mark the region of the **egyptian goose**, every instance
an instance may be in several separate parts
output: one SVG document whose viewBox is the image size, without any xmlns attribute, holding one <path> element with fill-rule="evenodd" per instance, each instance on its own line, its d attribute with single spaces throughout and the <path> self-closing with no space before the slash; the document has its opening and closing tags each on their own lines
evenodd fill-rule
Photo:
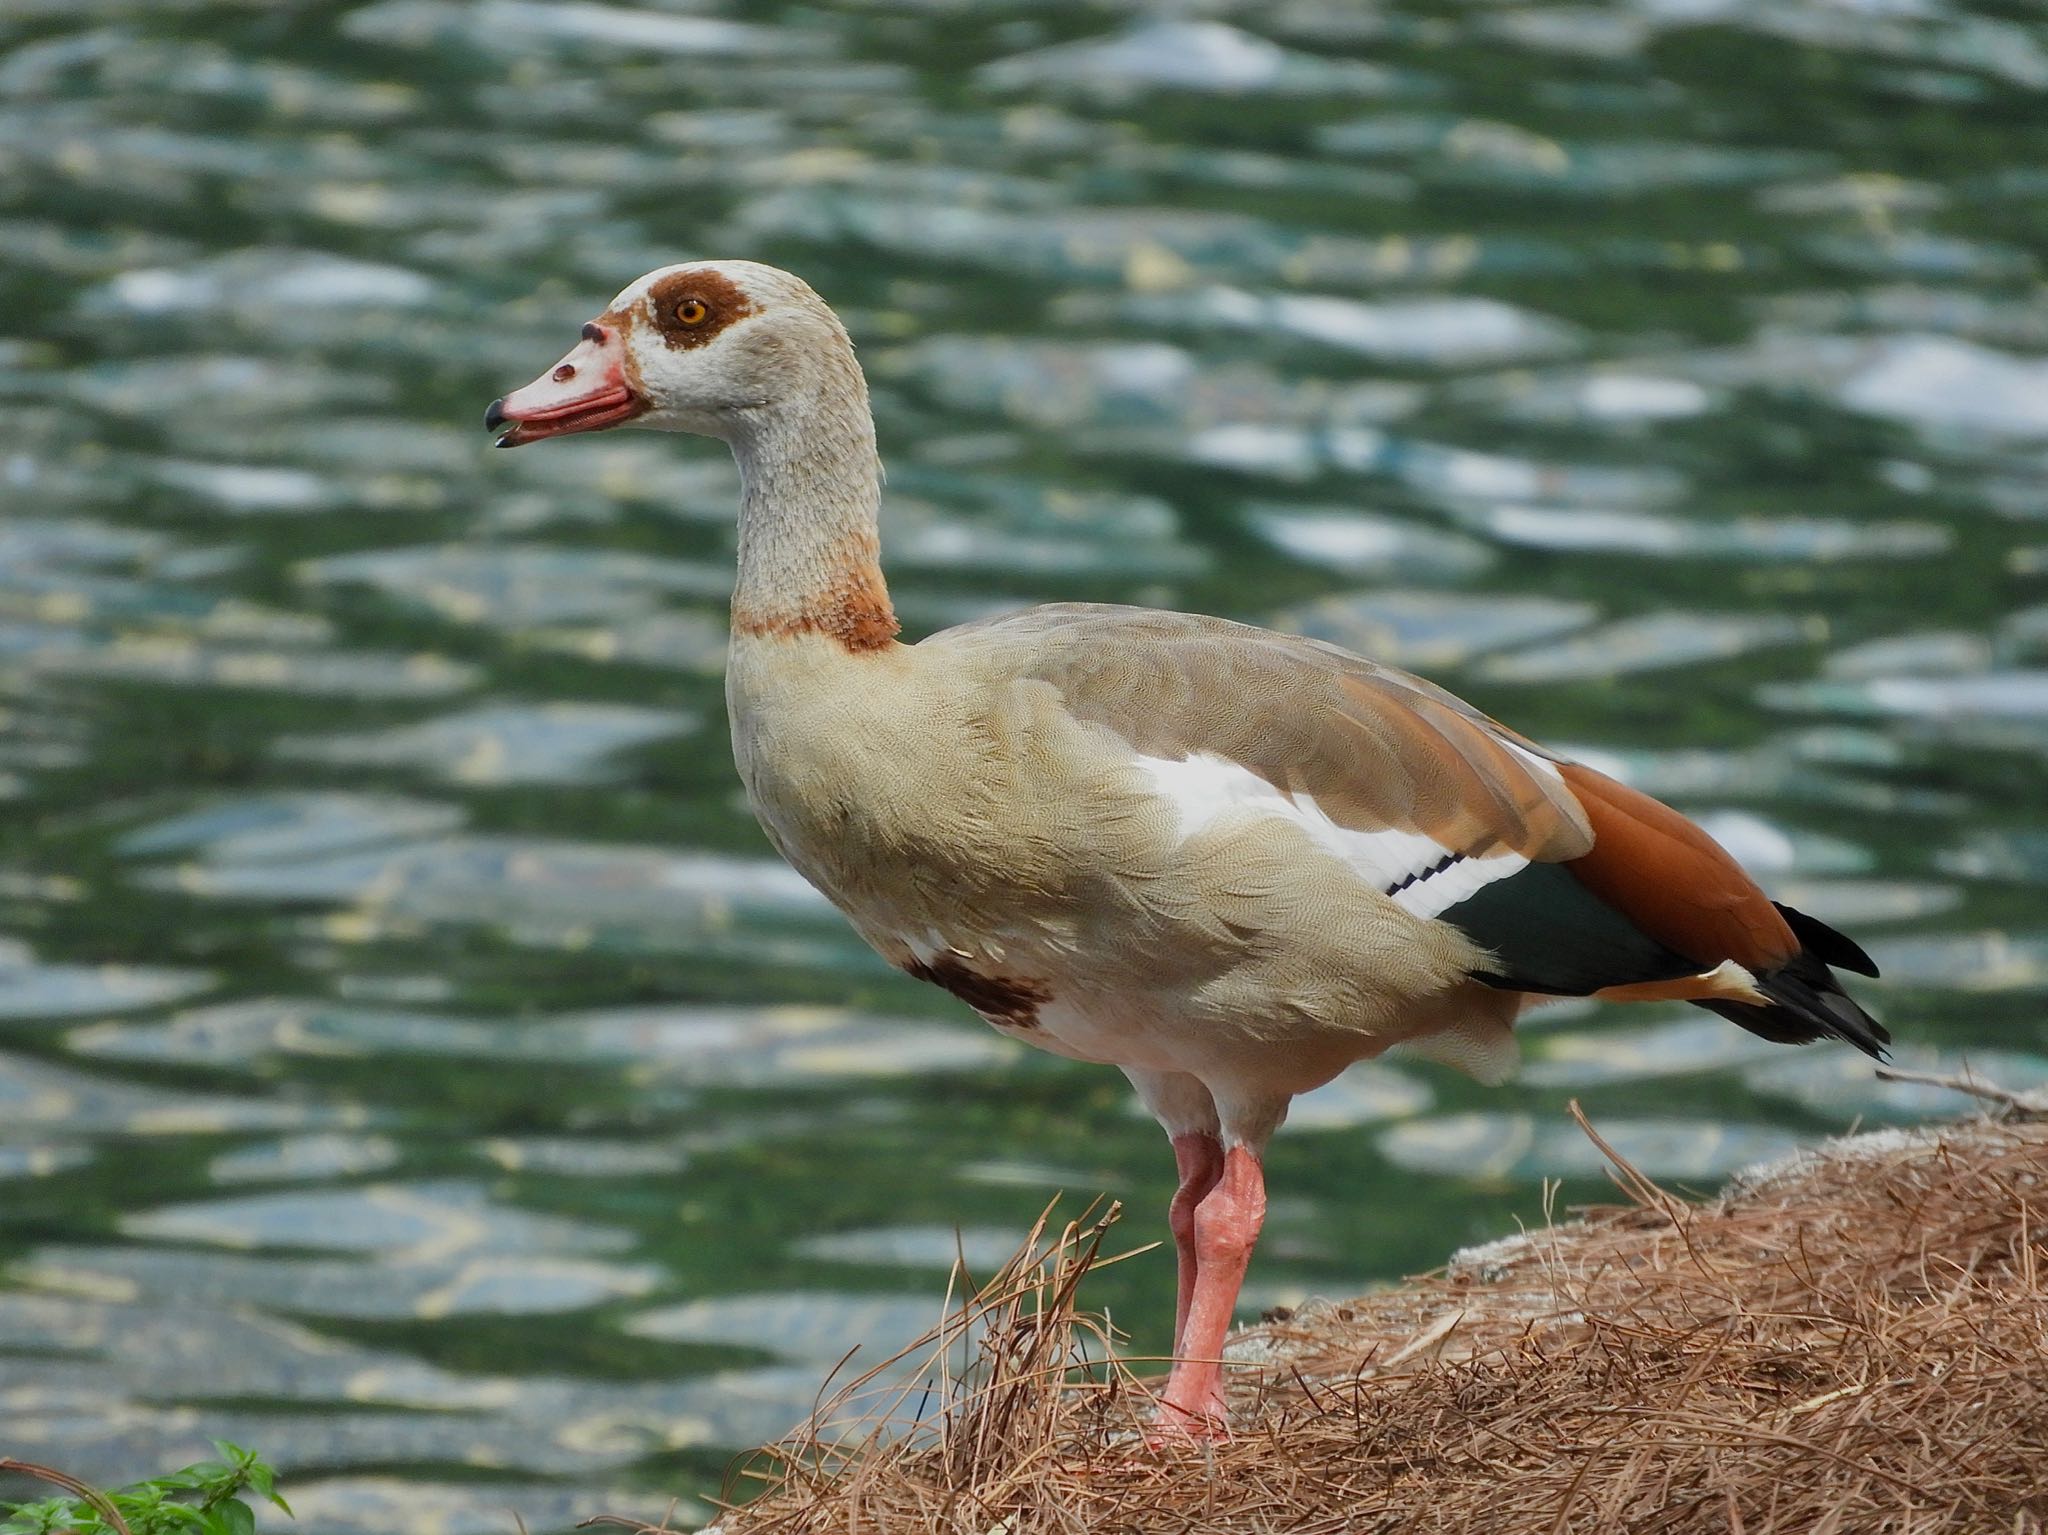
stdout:
<svg viewBox="0 0 2048 1535">
<path fill-rule="evenodd" d="M 1060 1054 L 1119 1067 L 1170 1137 L 1181 1180 L 1169 1213 L 1180 1264 L 1174 1359 L 1159 1418 L 1199 1436 L 1227 1430 L 1220 1358 L 1264 1208 L 1261 1152 L 1295 1096 L 1400 1043 L 1497 1082 L 1513 1064 L 1516 1016 L 1545 997 L 1693 1001 L 1772 1041 L 1843 1040 L 1879 1058 L 1888 1033 L 1842 992 L 1829 965 L 1876 974 L 1862 949 L 1820 922 L 1771 902 L 1720 847 L 1678 812 L 1516 734 L 1429 683 L 1320 642 L 1207 617 L 1107 605 L 1055 604 L 990 618 L 903 645 L 878 562 L 879 463 L 865 382 L 843 326 L 807 284 L 776 268 L 733 260 L 665 266 L 625 288 L 553 370 L 488 407 L 501 447 L 632 424 L 723 439 L 742 475 L 727 693 L 736 766 L 768 839 L 893 966 L 951 991 L 1002 1033 Z"/>
</svg>

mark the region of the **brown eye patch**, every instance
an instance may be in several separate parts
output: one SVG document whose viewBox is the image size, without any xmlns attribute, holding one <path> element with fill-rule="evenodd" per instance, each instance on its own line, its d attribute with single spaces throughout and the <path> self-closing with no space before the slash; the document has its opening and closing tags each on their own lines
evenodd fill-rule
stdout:
<svg viewBox="0 0 2048 1535">
<path fill-rule="evenodd" d="M 717 271 L 702 269 L 674 273 L 651 286 L 647 299 L 648 314 L 667 345 L 674 349 L 702 345 L 739 319 L 756 312 L 745 292 Z"/>
</svg>

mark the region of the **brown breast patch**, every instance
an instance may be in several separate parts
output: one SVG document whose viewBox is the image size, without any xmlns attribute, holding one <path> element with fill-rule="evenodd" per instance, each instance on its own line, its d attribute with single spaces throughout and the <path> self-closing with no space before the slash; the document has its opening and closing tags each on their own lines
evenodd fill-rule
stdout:
<svg viewBox="0 0 2048 1535">
<path fill-rule="evenodd" d="M 692 269 L 671 274 L 652 285 L 646 297 L 647 314 L 665 343 L 671 348 L 680 349 L 704 345 L 733 323 L 757 311 L 745 292 L 729 278 L 711 269 Z M 679 315 L 691 303 L 704 305 L 704 317 L 694 325 L 685 323 Z"/>
<path fill-rule="evenodd" d="M 914 961 L 904 966 L 906 973 L 946 989 L 991 1022 L 1019 1029 L 1036 1028 L 1038 1009 L 1052 998 L 1044 984 L 1012 977 L 982 975 L 953 958 L 941 958 L 929 963 Z"/>
<path fill-rule="evenodd" d="M 873 547 L 862 554 L 847 551 L 844 567 L 834 581 L 799 607 L 789 611 L 771 611 L 735 606 L 731 621 L 736 633 L 759 638 L 788 638 L 807 633 L 826 634 L 852 654 L 874 653 L 891 648 L 901 626 L 890 604 Z"/>
</svg>

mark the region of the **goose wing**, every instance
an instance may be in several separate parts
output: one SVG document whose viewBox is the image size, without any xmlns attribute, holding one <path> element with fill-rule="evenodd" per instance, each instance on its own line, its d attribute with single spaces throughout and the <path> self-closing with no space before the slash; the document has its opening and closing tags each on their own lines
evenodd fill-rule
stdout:
<svg viewBox="0 0 2048 1535">
<path fill-rule="evenodd" d="M 1224 773 L 1259 780 L 1326 836 L 1319 838 L 1408 912 L 1455 926 L 1491 957 L 1480 979 L 1510 989 L 1566 995 L 1613 993 L 1719 1002 L 1733 1019 L 1772 1037 L 1840 1036 L 1873 1050 L 1883 1033 L 1835 988 L 1824 959 L 1867 969 L 1861 950 L 1812 919 L 1780 910 L 1705 832 L 1662 803 L 1539 746 L 1430 683 L 1326 643 L 1204 617 L 1113 606 L 1058 603 L 946 631 L 926 643 L 1000 652 L 1001 670 L 1052 685 L 1068 714 L 1120 737 L 1169 794 L 1213 794 Z"/>
</svg>

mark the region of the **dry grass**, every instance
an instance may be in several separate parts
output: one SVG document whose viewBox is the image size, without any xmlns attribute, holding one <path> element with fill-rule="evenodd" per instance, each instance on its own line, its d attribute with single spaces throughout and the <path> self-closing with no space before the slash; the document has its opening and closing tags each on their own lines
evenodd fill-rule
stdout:
<svg viewBox="0 0 2048 1535">
<path fill-rule="evenodd" d="M 1625 1203 L 1471 1255 L 1401 1290 L 1302 1311 L 1250 1334 L 1234 1406 L 1240 1429 L 1227 1444 L 1146 1449 L 1140 1433 L 1149 1392 L 1110 1355 L 1107 1327 L 1077 1305 L 1082 1276 L 1100 1261 L 1113 1209 L 1034 1242 L 926 1343 L 941 1358 L 974 1352 L 973 1368 L 937 1389 L 881 1391 L 882 1371 L 843 1390 L 803 1433 L 755 1457 L 731 1492 L 752 1499 L 720 1522 L 721 1535 L 1034 1535 L 1038 1532 L 1511 1531 L 1526 1535 L 1572 1532 L 2038 1532 L 2048 1527 L 2048 1124 L 1981 1121 L 1920 1135 L 1867 1137 L 1700 1207 L 1671 1196 L 1614 1159 Z M 848 1433 L 848 1413 L 865 1410 L 866 1428 Z"/>
</svg>

